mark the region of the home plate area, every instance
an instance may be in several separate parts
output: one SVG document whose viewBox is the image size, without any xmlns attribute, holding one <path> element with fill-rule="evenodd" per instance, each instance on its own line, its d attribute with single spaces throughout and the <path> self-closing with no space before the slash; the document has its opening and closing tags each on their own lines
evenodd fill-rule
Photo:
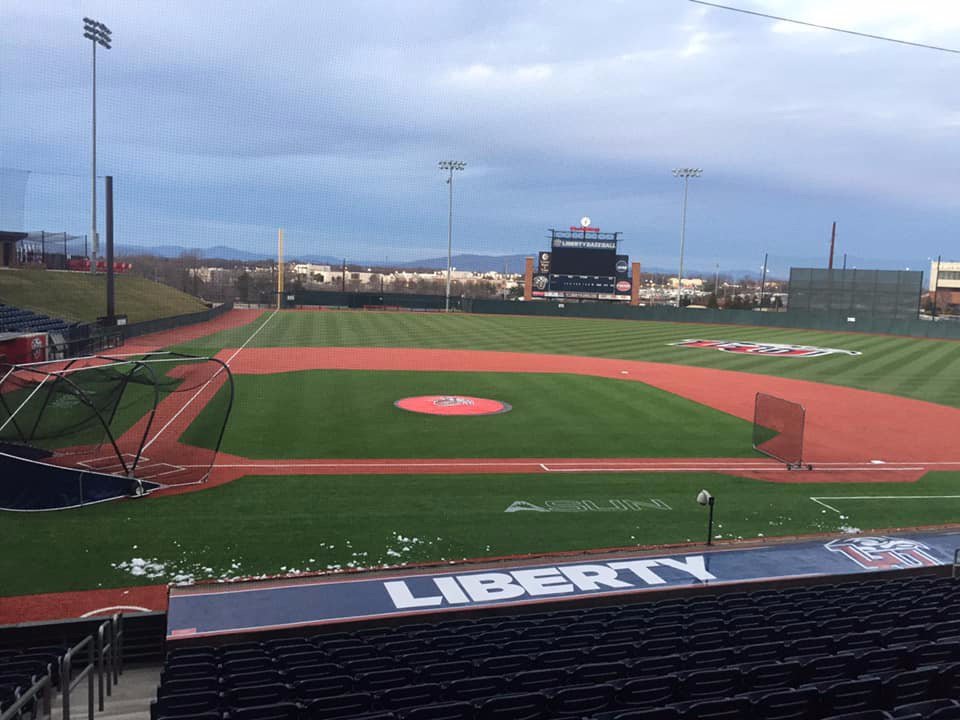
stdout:
<svg viewBox="0 0 960 720">
<path fill-rule="evenodd" d="M 142 480 L 153 480 L 160 477 L 169 476 L 186 471 L 187 467 L 164 462 L 151 462 L 150 458 L 141 455 L 136 465 L 136 477 Z M 123 465 L 115 454 L 78 462 L 77 465 L 100 472 L 111 474 L 121 474 L 125 471 Z M 122 456 L 129 468 L 136 459 L 136 455 L 129 453 L 123 453 Z"/>
</svg>

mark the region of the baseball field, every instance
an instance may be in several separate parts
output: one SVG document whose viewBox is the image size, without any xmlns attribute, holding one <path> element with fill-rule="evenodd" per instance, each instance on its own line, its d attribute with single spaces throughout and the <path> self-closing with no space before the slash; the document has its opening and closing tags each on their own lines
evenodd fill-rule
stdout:
<svg viewBox="0 0 960 720">
<path fill-rule="evenodd" d="M 215 469 L 204 485 L 174 485 L 142 498 L 54 512 L 1 514 L 5 550 L 0 555 L 1 597 L 440 561 L 704 541 L 707 511 L 694 500 L 703 487 L 717 497 L 715 536 L 719 542 L 819 533 L 853 532 L 953 523 L 960 514 L 960 455 L 954 443 L 960 423 L 960 343 L 872 335 L 729 326 L 456 314 L 306 310 L 231 314 L 227 323 L 193 332 L 190 341 L 171 333 L 126 349 L 162 347 L 226 360 L 234 378 L 234 403 Z M 755 393 L 766 392 L 805 405 L 804 458 L 815 470 L 798 472 L 756 452 L 750 444 Z M 166 437 L 165 451 L 189 464 L 190 448 L 211 445 L 210 423 L 222 416 L 226 387 L 193 396 Z M 439 407 L 469 404 L 475 397 L 497 401 L 508 411 L 482 415 L 424 414 L 396 407 L 397 401 L 418 397 L 440 398 Z M 690 339 L 799 345 L 835 352 L 791 355 L 676 344 Z"/>
</svg>

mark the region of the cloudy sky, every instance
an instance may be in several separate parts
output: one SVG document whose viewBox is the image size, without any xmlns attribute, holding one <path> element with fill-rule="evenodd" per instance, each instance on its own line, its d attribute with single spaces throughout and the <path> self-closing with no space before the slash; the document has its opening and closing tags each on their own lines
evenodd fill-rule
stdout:
<svg viewBox="0 0 960 720">
<path fill-rule="evenodd" d="M 677 166 L 702 166 L 704 175 L 690 183 L 686 256 L 692 266 L 756 267 L 766 250 L 778 263 L 825 260 L 831 221 L 839 221 L 839 250 L 881 264 L 922 263 L 930 255 L 959 256 L 957 225 L 960 220 L 960 56 L 833 33 L 712 9 L 682 0 L 565 1 L 292 2 L 4 0 L 0 7 L 0 167 L 31 171 L 24 190 L 11 171 L 0 172 L 3 229 L 85 232 L 89 226 L 91 48 L 80 28 L 86 14 L 112 28 L 115 48 L 98 54 L 98 171 L 115 176 L 118 242 L 269 249 L 284 226 L 290 251 L 371 260 L 407 260 L 446 253 L 447 187 L 436 161 L 450 157 L 469 163 L 455 181 L 455 250 L 488 254 L 535 252 L 550 227 L 564 228 L 588 214 L 600 229 L 625 233 L 624 250 L 648 265 L 674 265 L 678 253 L 681 185 L 670 173 Z M 946 0 L 736 0 L 744 8 L 936 45 L 960 47 L 960 2 Z"/>
</svg>

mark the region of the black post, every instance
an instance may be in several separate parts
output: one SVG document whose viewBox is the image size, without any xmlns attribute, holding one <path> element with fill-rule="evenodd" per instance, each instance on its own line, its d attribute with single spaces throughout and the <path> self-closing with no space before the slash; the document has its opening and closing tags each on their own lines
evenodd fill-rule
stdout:
<svg viewBox="0 0 960 720">
<path fill-rule="evenodd" d="M 847 253 L 844 253 L 843 256 L 843 270 L 846 270 L 847 262 Z"/>
<path fill-rule="evenodd" d="M 45 250 L 45 231 L 41 231 L 41 256 L 40 258 L 41 262 L 44 266 L 46 265 Z"/>
<path fill-rule="evenodd" d="M 762 276 L 760 290 L 759 305 L 762 310 L 763 304 L 765 287 L 765 283 L 767 271 L 768 253 L 765 253 L 763 265 L 762 270 Z"/>
<path fill-rule="evenodd" d="M 108 175 L 105 179 L 105 204 L 106 242 L 106 312 L 107 322 L 112 324 L 115 313 L 114 278 L 114 239 L 113 194 L 113 177 Z"/>
<path fill-rule="evenodd" d="M 935 319 L 937 315 L 937 305 L 938 297 L 939 279 L 942 255 L 938 255 L 937 268 L 937 272 L 934 281 L 934 285 L 932 309 L 932 318 Z"/>
<path fill-rule="evenodd" d="M 712 533 L 714 513 L 715 497 L 711 496 L 708 501 L 709 511 L 708 528 L 708 532 L 707 545 L 710 546 L 712 545 Z"/>
<path fill-rule="evenodd" d="M 341 293 L 345 293 L 345 283 L 346 265 L 346 261 L 344 258 L 342 266 Z"/>
</svg>

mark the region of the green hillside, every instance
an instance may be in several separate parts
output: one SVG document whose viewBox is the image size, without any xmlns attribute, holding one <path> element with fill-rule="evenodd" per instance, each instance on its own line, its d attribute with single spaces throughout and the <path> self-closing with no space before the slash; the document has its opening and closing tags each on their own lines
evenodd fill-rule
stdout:
<svg viewBox="0 0 960 720">
<path fill-rule="evenodd" d="M 16 269 L 0 271 L 0 303 L 18 306 L 69 320 L 92 321 L 106 313 L 106 276 L 78 272 Z M 130 323 L 200 311 L 206 308 L 201 301 L 176 289 L 141 277 L 117 274 L 115 278 L 116 313 L 127 315 Z"/>
</svg>

